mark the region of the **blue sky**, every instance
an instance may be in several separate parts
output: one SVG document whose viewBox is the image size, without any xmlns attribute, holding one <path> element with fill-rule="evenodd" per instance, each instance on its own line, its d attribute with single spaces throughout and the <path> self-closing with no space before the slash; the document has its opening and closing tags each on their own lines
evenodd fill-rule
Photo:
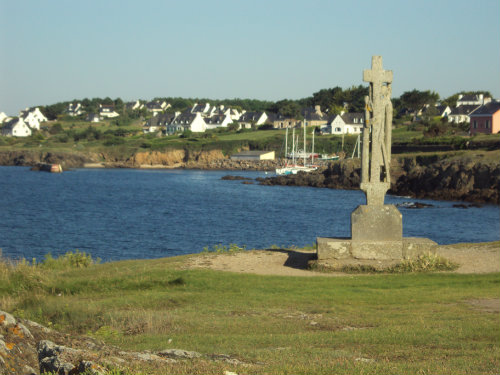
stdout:
<svg viewBox="0 0 500 375">
<path fill-rule="evenodd" d="M 295 99 L 309 96 L 320 89 L 338 86 L 345 88 L 362 83 L 362 70 L 369 68 L 372 55 L 383 55 L 385 68 L 394 71 L 393 97 L 414 89 L 436 91 L 443 98 L 462 90 L 489 90 L 496 98 L 500 98 L 500 2 L 496 0 L 423 0 L 415 1 L 393 0 L 308 0 L 304 1 L 286 0 L 138 1 L 116 0 L 82 1 L 52 0 L 48 1 L 0 0 L 0 110 L 14 116 L 24 107 L 90 97 L 120 97 L 125 100 L 153 98 L 159 96 L 202 97 L 218 99 L 239 97 L 270 100 Z"/>
</svg>

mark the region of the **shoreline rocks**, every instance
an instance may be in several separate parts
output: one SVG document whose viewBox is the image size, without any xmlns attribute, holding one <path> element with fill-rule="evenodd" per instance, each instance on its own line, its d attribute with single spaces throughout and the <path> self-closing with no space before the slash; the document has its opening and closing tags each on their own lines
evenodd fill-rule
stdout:
<svg viewBox="0 0 500 375">
<path fill-rule="evenodd" d="M 452 160 L 446 159 L 428 163 L 408 158 L 394 163 L 394 167 L 391 171 L 392 179 L 389 193 L 397 195 L 421 199 L 450 200 L 480 203 L 500 204 L 500 165 L 472 161 L 465 159 Z M 360 161 L 355 159 L 348 159 L 330 164 L 327 168 L 308 173 L 300 172 L 296 175 L 281 176 L 256 179 L 263 185 L 301 186 L 353 190 L 358 190 L 360 183 Z"/>
</svg>

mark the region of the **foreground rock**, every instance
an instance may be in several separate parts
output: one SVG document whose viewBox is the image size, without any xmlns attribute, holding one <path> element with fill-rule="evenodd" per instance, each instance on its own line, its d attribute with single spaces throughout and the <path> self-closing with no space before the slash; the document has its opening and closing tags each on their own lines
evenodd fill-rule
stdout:
<svg viewBox="0 0 500 375">
<path fill-rule="evenodd" d="M 168 371 L 169 367 L 174 366 L 181 361 L 203 360 L 216 362 L 221 361 L 220 356 L 231 359 L 233 364 L 246 366 L 246 364 L 238 360 L 222 354 L 210 354 L 206 355 L 196 352 L 177 349 L 167 349 L 154 353 L 148 351 L 140 352 L 131 352 L 123 351 L 116 347 L 110 346 L 92 338 L 69 335 L 52 330 L 32 321 L 17 318 L 6 312 L 0 310 L 0 375 L 13 375 L 51 373 L 63 375 L 78 374 L 106 374 L 112 369 L 128 372 L 140 369 L 142 373 L 146 367 L 160 373 Z"/>
</svg>

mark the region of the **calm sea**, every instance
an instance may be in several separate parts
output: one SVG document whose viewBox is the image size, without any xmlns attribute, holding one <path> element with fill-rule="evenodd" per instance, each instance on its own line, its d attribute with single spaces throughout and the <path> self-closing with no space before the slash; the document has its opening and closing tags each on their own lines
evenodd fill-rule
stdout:
<svg viewBox="0 0 500 375">
<path fill-rule="evenodd" d="M 105 261 L 124 259 L 153 258 L 200 252 L 206 246 L 234 243 L 260 249 L 275 245 L 283 246 L 312 244 L 318 236 L 350 237 L 350 214 L 357 205 L 365 203 L 363 192 L 299 187 L 263 186 L 235 181 L 220 180 L 223 175 L 232 174 L 253 178 L 265 176 L 263 172 L 245 172 L 174 170 L 82 169 L 59 174 L 33 172 L 24 167 L 0 167 L 0 247 L 5 257 L 16 258 L 41 258 L 49 252 L 56 255 L 75 249 L 88 252 Z M 499 240 L 500 211 L 498 206 L 487 205 L 480 208 L 454 208 L 452 202 L 418 200 L 435 206 L 422 209 L 399 208 L 403 215 L 404 235 L 430 238 L 441 244 Z M 416 201 L 408 198 L 388 196 L 385 202 L 394 204 Z"/>
</svg>

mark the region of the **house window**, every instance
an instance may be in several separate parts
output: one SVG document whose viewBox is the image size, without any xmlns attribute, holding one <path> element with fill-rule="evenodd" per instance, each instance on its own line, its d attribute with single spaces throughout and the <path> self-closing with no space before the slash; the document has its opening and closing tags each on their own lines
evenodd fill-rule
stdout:
<svg viewBox="0 0 500 375">
<path fill-rule="evenodd" d="M 486 120 L 485 127 L 487 129 L 491 128 L 490 127 L 490 121 L 488 120 Z"/>
<path fill-rule="evenodd" d="M 473 122 L 473 128 L 476 129 L 477 129 L 477 122 L 475 119 Z"/>
</svg>

